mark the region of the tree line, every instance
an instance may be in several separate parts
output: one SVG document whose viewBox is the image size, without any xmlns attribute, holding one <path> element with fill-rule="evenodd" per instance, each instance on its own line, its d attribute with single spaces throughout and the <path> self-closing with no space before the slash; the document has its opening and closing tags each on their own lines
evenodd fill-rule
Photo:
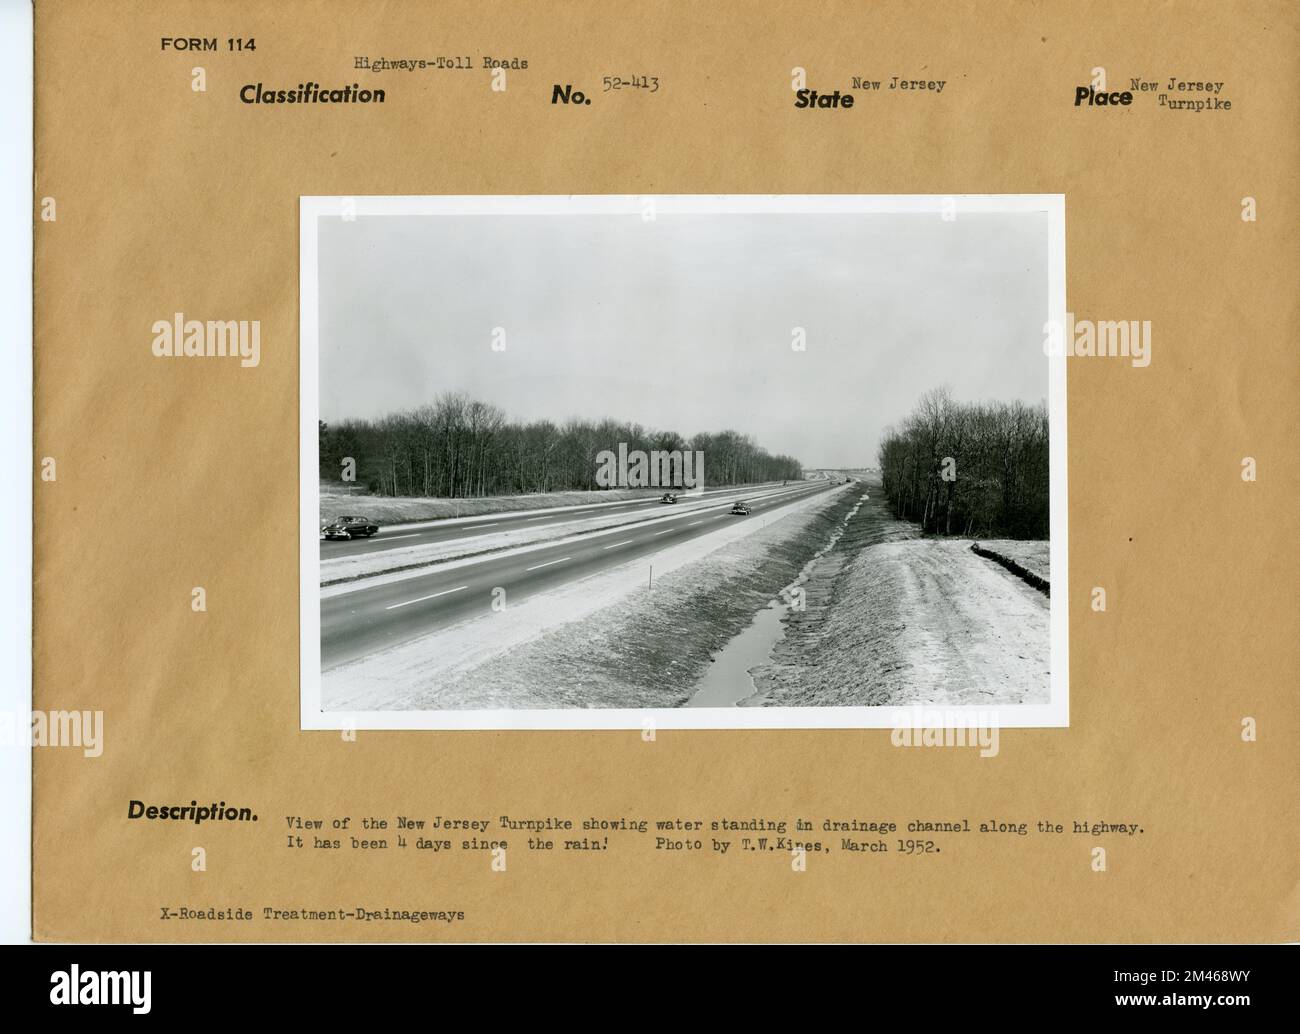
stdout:
<svg viewBox="0 0 1300 1034">
<path fill-rule="evenodd" d="M 656 430 L 611 419 L 521 422 L 509 420 L 503 410 L 460 393 L 448 392 L 428 404 L 375 419 L 346 419 L 333 424 L 319 422 L 320 477 L 340 481 L 347 459 L 355 460 L 355 481 L 377 495 L 458 498 L 599 489 L 597 454 L 625 443 L 630 451 L 703 451 L 705 485 L 727 485 L 802 478 L 801 464 L 793 457 L 770 454 L 748 435 L 731 430 L 698 433 L 688 438 L 669 430 Z"/>
<path fill-rule="evenodd" d="M 1048 426 L 1047 404 L 1028 405 L 1020 402 L 956 403 L 945 388 L 927 392 L 910 415 L 899 426 L 887 428 L 878 451 L 885 495 L 897 517 L 918 522 L 926 533 L 948 535 L 1048 539 L 1050 526 Z"/>
</svg>

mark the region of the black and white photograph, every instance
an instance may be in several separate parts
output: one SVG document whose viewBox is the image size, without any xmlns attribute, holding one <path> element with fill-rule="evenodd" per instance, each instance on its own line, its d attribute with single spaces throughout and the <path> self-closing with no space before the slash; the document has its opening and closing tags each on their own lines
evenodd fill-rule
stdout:
<svg viewBox="0 0 1300 1034">
<path fill-rule="evenodd" d="M 886 727 L 940 725 L 1067 726 L 1064 590 L 1065 563 L 1064 364 L 1050 345 L 1064 315 L 1064 210 L 1060 196 L 693 196 L 305 197 L 301 200 L 302 725 L 308 728 Z"/>
</svg>

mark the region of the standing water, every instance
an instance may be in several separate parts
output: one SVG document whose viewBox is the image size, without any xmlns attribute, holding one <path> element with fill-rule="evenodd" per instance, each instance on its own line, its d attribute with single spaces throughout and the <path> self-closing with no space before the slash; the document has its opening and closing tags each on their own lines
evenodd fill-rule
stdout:
<svg viewBox="0 0 1300 1034">
<path fill-rule="evenodd" d="M 723 707 L 736 706 L 758 691 L 749 671 L 767 661 L 774 646 L 785 635 L 782 620 L 787 607 L 775 600 L 758 613 L 750 625 L 733 639 L 716 655 L 686 706 L 691 707 Z"/>
</svg>

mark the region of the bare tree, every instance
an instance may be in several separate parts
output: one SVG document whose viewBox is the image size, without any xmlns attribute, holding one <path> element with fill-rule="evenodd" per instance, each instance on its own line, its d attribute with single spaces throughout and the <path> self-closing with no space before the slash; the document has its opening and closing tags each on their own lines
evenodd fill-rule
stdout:
<svg viewBox="0 0 1300 1034">
<path fill-rule="evenodd" d="M 498 408 L 461 393 L 446 392 L 424 405 L 374 420 L 346 420 L 318 427 L 321 478 L 338 479 L 342 456 L 356 458 L 360 479 L 373 491 L 388 495 L 479 496 L 596 488 L 597 454 L 625 444 L 629 450 L 673 452 L 704 451 L 708 483 L 722 485 L 802 478 L 801 464 L 792 457 L 767 453 L 752 437 L 730 430 L 685 436 L 671 429 L 656 429 L 608 418 L 596 421 L 573 418 L 560 425 L 548 420 L 521 423 L 512 421 Z"/>
<path fill-rule="evenodd" d="M 885 493 L 897 517 L 918 521 L 925 533 L 1048 538 L 1050 519 L 1048 416 L 1044 402 L 1032 407 L 1020 402 L 971 405 L 956 403 L 945 389 L 927 392 L 898 428 L 887 428 L 878 452 Z"/>
</svg>

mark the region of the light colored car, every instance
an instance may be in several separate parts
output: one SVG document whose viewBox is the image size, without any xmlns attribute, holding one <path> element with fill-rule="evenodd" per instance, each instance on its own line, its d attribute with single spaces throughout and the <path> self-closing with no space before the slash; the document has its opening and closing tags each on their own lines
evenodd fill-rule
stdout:
<svg viewBox="0 0 1300 1034">
<path fill-rule="evenodd" d="M 749 507 L 742 501 L 736 501 L 733 505 L 730 511 L 730 515 L 750 515 L 751 511 Z"/>
</svg>

